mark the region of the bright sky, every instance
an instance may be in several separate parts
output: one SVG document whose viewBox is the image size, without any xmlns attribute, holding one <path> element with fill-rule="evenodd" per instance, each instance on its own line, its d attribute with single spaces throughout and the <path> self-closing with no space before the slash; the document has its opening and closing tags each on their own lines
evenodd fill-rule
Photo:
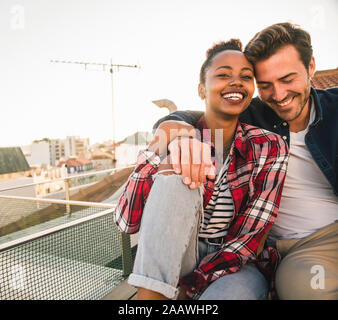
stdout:
<svg viewBox="0 0 338 320">
<path fill-rule="evenodd" d="M 197 94 L 198 78 L 200 67 L 204 60 L 206 50 L 215 42 L 233 37 L 239 37 L 245 45 L 260 29 L 277 22 L 291 21 L 298 24 L 311 33 L 317 70 L 329 69 L 338 67 L 337 54 L 338 0 L 301 0 L 259 1 L 245 0 L 237 1 L 215 0 L 14 0 L 0 0 L 0 37 L 1 41 L 0 58 L 0 146 L 26 145 L 37 139 L 48 138 L 64 138 L 68 135 L 77 135 L 84 138 L 89 136 L 91 143 L 112 139 L 112 95 L 110 73 L 94 70 L 85 70 L 83 66 L 68 64 L 52 64 L 50 60 L 64 60 L 109 63 L 111 57 L 114 64 L 140 64 L 142 69 L 122 69 L 114 74 L 114 104 L 116 120 L 116 135 L 117 141 L 137 131 L 149 131 L 156 120 L 168 113 L 167 109 L 159 109 L 150 101 L 165 98 L 174 101 L 179 109 L 203 110 L 204 106 Z"/>
</svg>

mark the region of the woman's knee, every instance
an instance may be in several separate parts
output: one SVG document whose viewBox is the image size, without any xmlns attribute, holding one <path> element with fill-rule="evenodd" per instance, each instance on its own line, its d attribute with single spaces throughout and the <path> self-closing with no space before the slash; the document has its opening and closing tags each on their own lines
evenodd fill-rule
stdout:
<svg viewBox="0 0 338 320">
<path fill-rule="evenodd" d="M 155 178 L 152 188 L 145 205 L 143 214 L 141 227 L 140 231 L 145 228 L 143 224 L 149 224 L 149 228 L 151 228 L 155 225 L 168 227 L 169 225 L 176 229 L 179 222 L 192 224 L 198 216 L 201 206 L 201 198 L 198 190 L 190 190 L 187 186 L 183 184 L 181 176 L 176 175 L 164 175 L 158 174 Z"/>
<path fill-rule="evenodd" d="M 183 183 L 181 175 L 173 174 L 170 173 L 166 174 L 158 172 L 154 177 L 154 183 L 152 188 L 151 193 L 157 192 L 162 199 L 165 197 L 170 197 L 174 199 L 180 198 L 201 201 L 200 192 L 198 189 L 191 189 Z"/>
</svg>

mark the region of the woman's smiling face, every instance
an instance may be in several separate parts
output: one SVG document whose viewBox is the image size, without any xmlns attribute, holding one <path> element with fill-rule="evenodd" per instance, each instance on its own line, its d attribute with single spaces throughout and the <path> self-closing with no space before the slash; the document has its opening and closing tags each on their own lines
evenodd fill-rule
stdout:
<svg viewBox="0 0 338 320">
<path fill-rule="evenodd" d="M 234 50 L 226 50 L 215 55 L 210 66 L 206 71 L 205 76 L 205 83 L 199 83 L 199 94 L 202 99 L 205 99 L 206 107 L 206 111 L 220 117 L 237 116 L 247 108 L 252 98 L 254 91 L 254 78 L 253 67 L 242 52 Z"/>
</svg>

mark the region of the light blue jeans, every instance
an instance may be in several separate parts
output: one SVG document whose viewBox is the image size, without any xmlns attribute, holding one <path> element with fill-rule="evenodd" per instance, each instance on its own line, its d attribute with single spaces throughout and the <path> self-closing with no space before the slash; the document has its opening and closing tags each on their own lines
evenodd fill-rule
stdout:
<svg viewBox="0 0 338 320">
<path fill-rule="evenodd" d="M 133 286 L 145 288 L 162 294 L 170 299 L 176 299 L 178 292 L 177 286 L 179 278 L 193 271 L 205 256 L 217 251 L 217 245 L 210 245 L 198 240 L 198 232 L 201 215 L 202 198 L 198 189 L 192 190 L 182 183 L 181 175 L 165 175 L 157 174 L 144 209 L 139 233 L 138 248 L 132 273 L 129 277 L 128 283 Z M 268 291 L 268 284 L 265 278 L 253 264 L 247 263 L 239 272 L 222 277 L 211 283 L 198 299 L 203 300 L 251 300 L 266 299 Z"/>
</svg>

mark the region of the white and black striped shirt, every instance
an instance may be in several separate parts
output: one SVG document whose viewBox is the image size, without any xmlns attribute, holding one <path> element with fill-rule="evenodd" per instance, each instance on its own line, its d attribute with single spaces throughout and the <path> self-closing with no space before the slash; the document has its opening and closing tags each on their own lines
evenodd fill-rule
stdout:
<svg viewBox="0 0 338 320">
<path fill-rule="evenodd" d="M 199 237 L 206 238 L 215 238 L 222 237 L 226 235 L 231 221 L 234 213 L 234 205 L 232 197 L 230 191 L 227 178 L 227 171 L 229 164 L 231 161 L 231 156 L 229 155 L 226 159 L 219 173 L 216 178 L 215 186 L 213 194 L 209 202 L 204 210 L 204 218 L 202 221 L 199 232 Z"/>
</svg>

